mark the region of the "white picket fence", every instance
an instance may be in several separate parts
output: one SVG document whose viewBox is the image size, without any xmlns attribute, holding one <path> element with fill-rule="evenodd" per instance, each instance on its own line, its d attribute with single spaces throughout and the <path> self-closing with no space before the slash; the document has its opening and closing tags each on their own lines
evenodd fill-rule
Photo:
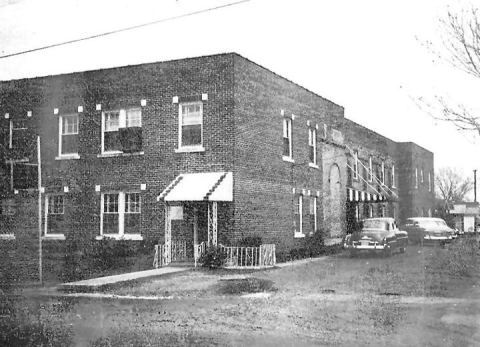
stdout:
<svg viewBox="0 0 480 347">
<path fill-rule="evenodd" d="M 264 244 L 257 247 L 244 247 L 228 246 L 218 245 L 220 251 L 224 253 L 226 258 L 224 268 L 253 269 L 271 267 L 275 266 L 276 262 L 275 244 Z M 184 240 L 172 241 L 171 250 L 171 261 L 180 261 L 186 259 L 186 243 Z M 167 257 L 164 244 L 159 245 L 155 245 L 155 254 L 153 263 L 153 267 L 157 268 L 168 265 Z M 205 241 L 194 246 L 194 261 L 196 267 L 200 258 L 206 251 L 207 247 Z"/>
<path fill-rule="evenodd" d="M 262 268 L 275 266 L 276 262 L 275 244 L 264 244 L 257 247 L 243 247 L 227 246 L 219 245 L 220 249 L 226 254 L 225 268 Z"/>
</svg>

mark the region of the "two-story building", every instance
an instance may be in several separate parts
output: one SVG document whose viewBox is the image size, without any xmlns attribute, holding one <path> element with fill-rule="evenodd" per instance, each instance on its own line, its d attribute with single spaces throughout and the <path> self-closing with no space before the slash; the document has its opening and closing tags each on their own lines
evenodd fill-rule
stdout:
<svg viewBox="0 0 480 347">
<path fill-rule="evenodd" d="M 39 194 L 41 203 L 40 221 L 44 240 L 93 242 L 103 238 L 130 240 L 158 240 L 169 244 L 180 239 L 187 242 L 190 255 L 194 245 L 202 242 L 234 244 L 249 236 L 261 236 L 263 243 L 276 243 L 279 253 L 302 246 L 310 236 L 322 229 L 330 239 L 339 239 L 362 218 L 389 215 L 400 219 L 416 215 L 429 215 L 433 206 L 433 154 L 412 143 L 397 143 L 345 118 L 342 107 L 234 53 L 2 82 L 0 82 L 1 173 L 3 177 L 1 238 L 14 238 L 19 242 L 35 238 L 39 220 Z"/>
</svg>

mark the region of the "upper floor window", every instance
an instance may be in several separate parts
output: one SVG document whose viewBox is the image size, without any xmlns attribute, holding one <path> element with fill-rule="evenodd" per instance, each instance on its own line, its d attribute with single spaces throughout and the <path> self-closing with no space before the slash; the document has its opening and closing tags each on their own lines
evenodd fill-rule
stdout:
<svg viewBox="0 0 480 347">
<path fill-rule="evenodd" d="M 194 102 L 190 103 L 181 103 L 179 106 L 179 149 L 184 148 L 203 148 L 203 104 L 200 102 Z"/>
<path fill-rule="evenodd" d="M 58 144 L 59 152 L 59 156 L 73 155 L 78 154 L 78 140 L 79 118 L 77 114 L 72 115 L 63 115 L 59 117 L 59 140 Z"/>
<path fill-rule="evenodd" d="M 284 118 L 283 121 L 283 157 L 286 158 L 291 159 L 293 158 L 292 149 L 292 119 L 288 118 Z"/>
<path fill-rule="evenodd" d="M 415 168 L 414 179 L 414 186 L 416 190 L 418 187 L 418 170 L 419 169 Z"/>
<path fill-rule="evenodd" d="M 353 177 L 354 179 L 358 179 L 358 151 L 355 151 L 354 154 L 353 171 Z"/>
<path fill-rule="evenodd" d="M 133 108 L 131 109 L 123 109 L 112 111 L 107 111 L 102 114 L 102 153 L 123 153 L 140 152 L 142 149 L 142 116 L 140 108 Z"/>
<path fill-rule="evenodd" d="M 373 165 L 372 158 L 370 155 L 369 160 L 369 167 L 368 178 L 369 182 L 372 182 L 373 180 Z"/>
<path fill-rule="evenodd" d="M 429 191 L 432 191 L 432 183 L 431 176 L 431 172 L 429 172 L 428 175 L 428 187 Z"/>
<path fill-rule="evenodd" d="M 392 164 L 391 173 L 391 184 L 392 188 L 395 188 L 396 187 L 395 178 L 395 165 Z"/>
<path fill-rule="evenodd" d="M 309 157 L 310 163 L 317 165 L 317 145 L 316 138 L 317 134 L 315 128 L 310 128 L 308 129 L 309 139 Z"/>
</svg>

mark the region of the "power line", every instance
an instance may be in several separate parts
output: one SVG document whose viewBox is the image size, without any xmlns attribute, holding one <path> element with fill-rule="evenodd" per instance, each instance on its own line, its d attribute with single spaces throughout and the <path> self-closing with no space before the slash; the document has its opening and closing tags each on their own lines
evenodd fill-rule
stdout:
<svg viewBox="0 0 480 347">
<path fill-rule="evenodd" d="M 16 56 L 61 46 L 79 42 L 97 38 L 115 34 L 118 33 L 132 30 L 152 25 L 175 20 L 196 15 L 220 9 L 237 5 L 243 3 L 249 2 L 251 0 L 242 0 L 230 3 L 196 11 L 162 19 L 124 28 L 80 38 L 62 42 L 18 52 L 8 54 L 0 56 L 0 59 Z"/>
</svg>

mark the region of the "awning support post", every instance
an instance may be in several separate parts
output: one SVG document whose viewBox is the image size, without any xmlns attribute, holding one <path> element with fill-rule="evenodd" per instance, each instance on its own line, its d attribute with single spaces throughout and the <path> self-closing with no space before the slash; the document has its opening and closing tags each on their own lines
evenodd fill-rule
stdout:
<svg viewBox="0 0 480 347">
<path fill-rule="evenodd" d="M 165 254 L 164 265 L 168 265 L 171 261 L 171 224 L 170 207 L 166 202 L 165 204 Z"/>
<path fill-rule="evenodd" d="M 217 246 L 217 203 L 218 202 L 214 201 L 210 203 L 208 203 L 208 245 L 211 246 Z"/>
</svg>

